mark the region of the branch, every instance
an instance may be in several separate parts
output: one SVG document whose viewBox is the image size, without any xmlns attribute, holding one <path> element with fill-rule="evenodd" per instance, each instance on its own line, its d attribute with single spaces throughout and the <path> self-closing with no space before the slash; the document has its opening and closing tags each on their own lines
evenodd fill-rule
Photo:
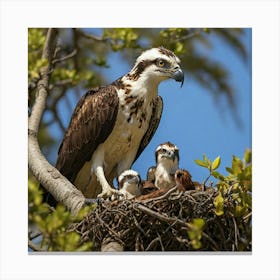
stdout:
<svg viewBox="0 0 280 280">
<path fill-rule="evenodd" d="M 42 58 L 47 59 L 48 65 L 41 70 L 41 77 L 38 83 L 36 98 L 28 122 L 28 165 L 31 171 L 36 178 L 54 197 L 57 201 L 62 203 L 74 214 L 78 212 L 84 204 L 85 198 L 81 192 L 72 184 L 55 168 L 48 162 L 41 152 L 38 141 L 38 131 L 40 123 L 46 104 L 48 92 L 49 78 L 52 71 L 52 61 L 56 45 L 57 29 L 50 28 L 47 33 L 46 39 L 43 51 Z"/>
<path fill-rule="evenodd" d="M 106 38 L 98 37 L 92 34 L 86 33 L 80 29 L 75 29 L 77 32 L 78 33 L 82 36 L 88 39 L 95 40 L 93 41 L 105 42 L 107 39 Z"/>
<path fill-rule="evenodd" d="M 188 229 L 192 229 L 194 227 L 190 223 L 182 221 L 181 219 L 170 217 L 165 216 L 157 212 L 150 209 L 145 206 L 140 204 L 137 204 L 133 206 L 137 209 L 137 208 L 147 214 L 162 221 L 170 224 L 172 223 L 176 224 L 175 223 L 181 224 L 179 225 L 184 226 Z M 217 251 L 219 248 L 216 243 L 209 235 L 204 232 L 201 232 L 202 236 L 208 239 L 212 244 Z"/>
<path fill-rule="evenodd" d="M 175 42 L 180 42 L 191 39 L 193 37 L 199 35 L 203 32 L 204 32 L 204 28 L 199 28 L 195 30 L 195 31 L 184 36 L 182 36 L 179 38 L 172 40 Z"/>
<path fill-rule="evenodd" d="M 77 54 L 77 50 L 75 48 L 71 53 L 63 57 L 59 58 L 53 60 L 52 63 L 54 65 L 57 63 L 59 63 L 64 61 L 73 57 Z"/>
<path fill-rule="evenodd" d="M 30 240 L 28 240 L 28 247 L 32 249 L 34 251 L 40 251 L 41 252 L 46 250 L 43 249 L 39 246 L 35 244 Z"/>
<path fill-rule="evenodd" d="M 101 252 L 120 252 L 124 251 L 124 245 L 119 242 L 116 241 L 110 238 L 106 238 L 108 239 L 103 240 L 101 247 Z"/>
</svg>

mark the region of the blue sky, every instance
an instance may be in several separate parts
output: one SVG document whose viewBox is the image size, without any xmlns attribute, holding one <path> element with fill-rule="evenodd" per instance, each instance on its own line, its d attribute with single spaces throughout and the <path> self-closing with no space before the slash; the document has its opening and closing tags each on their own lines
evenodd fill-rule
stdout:
<svg viewBox="0 0 280 280">
<path fill-rule="evenodd" d="M 204 168 L 197 166 L 194 162 L 195 159 L 201 159 L 204 153 L 212 160 L 217 156 L 221 156 L 222 161 L 218 171 L 226 175 L 225 167 L 231 165 L 232 155 L 242 157 L 246 148 L 251 148 L 251 134 L 252 130 L 251 111 L 251 99 L 252 95 L 251 90 L 251 54 L 252 56 L 251 39 L 252 35 L 251 29 L 247 29 L 243 38 L 249 55 L 249 62 L 245 63 L 238 57 L 234 51 L 214 34 L 210 35 L 213 46 L 213 49 L 197 49 L 222 64 L 227 68 L 230 74 L 230 81 L 234 88 L 236 94 L 237 114 L 243 126 L 238 126 L 234 120 L 232 112 L 224 98 L 216 100 L 207 89 L 203 88 L 185 72 L 185 83 L 181 89 L 179 84 L 172 80 L 163 82 L 159 87 L 159 95 L 161 95 L 164 101 L 164 108 L 161 121 L 158 129 L 151 142 L 131 168 L 139 172 L 142 178 L 146 178 L 146 172 L 149 167 L 155 164 L 154 151 L 159 144 L 164 142 L 169 141 L 177 145 L 180 150 L 180 167 L 188 170 L 192 174 L 193 180 L 202 182 L 207 176 L 208 172 Z M 131 69 L 132 65 L 124 63 L 119 53 L 114 53 L 109 57 L 110 68 L 101 70 L 107 79 L 108 83 L 127 73 Z M 62 134 L 58 130 L 57 126 L 53 125 L 50 131 L 58 141 L 56 147 L 58 147 L 62 138 Z M 68 114 L 63 114 L 63 104 L 61 104 L 61 111 L 64 123 L 67 127 L 70 117 Z M 53 153 L 47 156 L 53 164 L 56 159 L 56 154 Z M 75 105 L 73 100 L 73 110 Z"/>
</svg>

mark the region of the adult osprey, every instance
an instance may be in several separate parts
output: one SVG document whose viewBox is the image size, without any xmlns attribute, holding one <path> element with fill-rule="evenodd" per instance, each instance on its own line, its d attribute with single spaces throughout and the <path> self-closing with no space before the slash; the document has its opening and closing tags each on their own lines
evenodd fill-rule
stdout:
<svg viewBox="0 0 280 280">
<path fill-rule="evenodd" d="M 174 53 L 162 47 L 146 50 L 140 55 L 131 71 L 108 86 L 96 88 L 87 92 L 79 101 L 71 118 L 70 123 L 59 149 L 56 168 L 66 177 L 84 194 L 86 198 L 109 197 L 118 191 L 112 187 L 114 178 L 120 175 L 123 171 L 128 170 L 140 155 L 152 138 L 159 124 L 163 108 L 162 98 L 158 96 L 158 86 L 161 81 L 171 78 L 183 84 L 184 76 L 180 66 L 180 61 Z"/>
</svg>

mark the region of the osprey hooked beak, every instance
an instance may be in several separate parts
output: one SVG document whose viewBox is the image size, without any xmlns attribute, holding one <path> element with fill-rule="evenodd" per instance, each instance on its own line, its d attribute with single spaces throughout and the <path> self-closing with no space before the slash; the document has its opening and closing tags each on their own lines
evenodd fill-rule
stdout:
<svg viewBox="0 0 280 280">
<path fill-rule="evenodd" d="M 181 87 L 183 86 L 184 82 L 184 74 L 181 68 L 177 67 L 176 66 L 175 71 L 172 77 L 175 81 L 180 82 L 181 82 Z"/>
<path fill-rule="evenodd" d="M 139 178 L 139 174 L 138 176 L 133 176 L 130 175 L 126 176 L 127 181 L 130 183 L 134 183 L 138 185 L 141 181 L 140 176 Z"/>
<path fill-rule="evenodd" d="M 161 158 L 171 159 L 174 163 L 175 157 L 176 159 L 176 155 L 175 151 L 169 150 L 167 150 L 163 149 L 163 153 L 164 152 L 161 156 Z"/>
</svg>

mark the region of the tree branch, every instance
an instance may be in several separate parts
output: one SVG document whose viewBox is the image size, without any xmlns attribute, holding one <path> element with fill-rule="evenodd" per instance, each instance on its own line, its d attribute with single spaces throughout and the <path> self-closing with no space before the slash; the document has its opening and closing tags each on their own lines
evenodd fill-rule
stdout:
<svg viewBox="0 0 280 280">
<path fill-rule="evenodd" d="M 75 48 L 71 53 L 63 57 L 59 58 L 53 60 L 52 63 L 54 65 L 57 63 L 59 63 L 64 61 L 73 57 L 77 54 L 77 50 Z"/>
<path fill-rule="evenodd" d="M 80 29 L 75 29 L 77 32 L 78 33 L 82 36 L 88 39 L 94 40 L 95 41 L 104 42 L 108 39 L 100 37 L 99 37 L 92 34 L 87 33 L 83 31 Z"/>
<path fill-rule="evenodd" d="M 52 63 L 54 52 L 56 46 L 57 30 L 52 28 L 50 28 L 47 33 L 46 39 L 43 51 L 42 58 L 48 60 L 48 65 L 41 70 L 41 77 L 38 82 L 37 91 L 35 102 L 28 120 L 28 165 L 32 173 L 37 179 L 54 197 L 57 201 L 63 203 L 74 215 L 78 212 L 84 204 L 85 198 L 81 192 L 72 184 L 55 168 L 50 164 L 43 155 L 40 149 L 37 136 L 40 123 L 46 104 L 48 92 L 49 78 L 52 71 Z"/>
<path fill-rule="evenodd" d="M 46 250 L 43 249 L 39 246 L 35 244 L 30 240 L 28 240 L 28 247 L 32 249 L 34 251 L 38 251 L 41 252 Z"/>
</svg>

